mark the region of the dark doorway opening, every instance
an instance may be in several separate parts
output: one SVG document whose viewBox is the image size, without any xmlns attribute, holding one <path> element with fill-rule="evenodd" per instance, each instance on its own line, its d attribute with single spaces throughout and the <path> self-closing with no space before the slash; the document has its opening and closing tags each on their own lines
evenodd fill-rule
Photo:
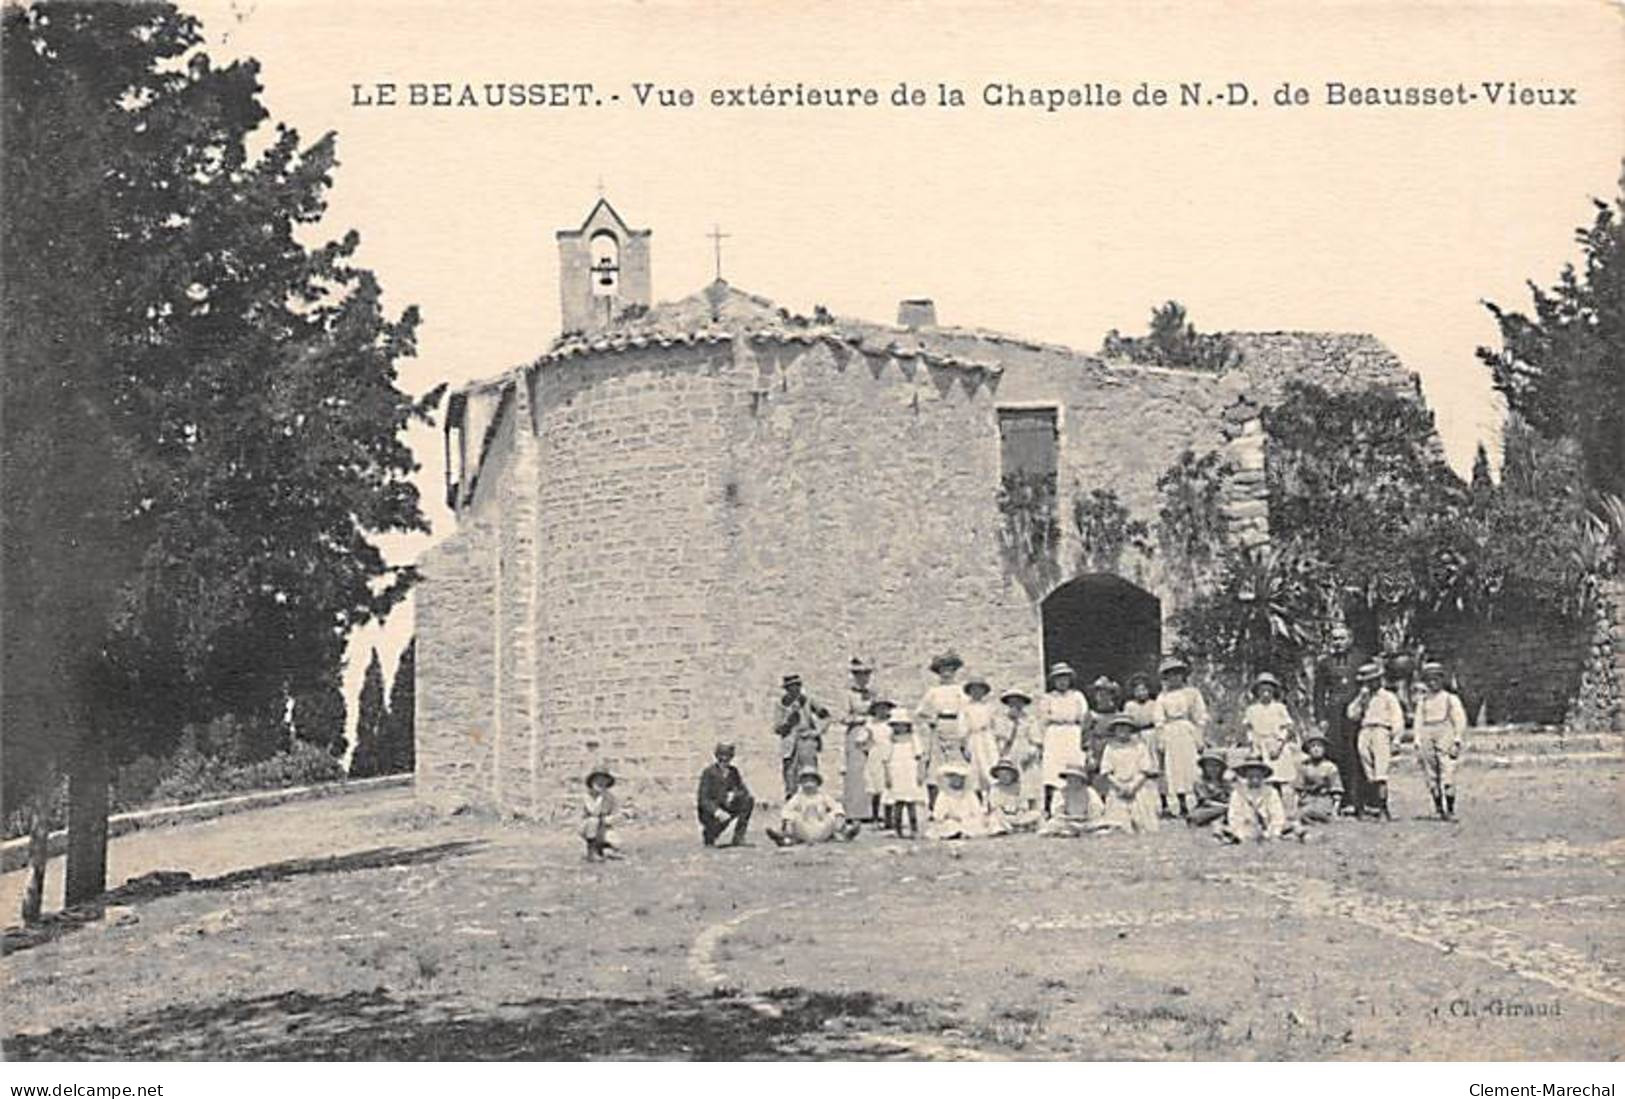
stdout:
<svg viewBox="0 0 1625 1099">
<path fill-rule="evenodd" d="M 1087 684 L 1103 673 L 1122 685 L 1135 672 L 1154 673 L 1161 650 L 1161 603 L 1154 595 L 1118 577 L 1101 573 L 1074 578 L 1058 587 L 1041 604 L 1045 667 L 1060 660 L 1069 663 L 1077 672 L 1079 685 Z"/>
</svg>

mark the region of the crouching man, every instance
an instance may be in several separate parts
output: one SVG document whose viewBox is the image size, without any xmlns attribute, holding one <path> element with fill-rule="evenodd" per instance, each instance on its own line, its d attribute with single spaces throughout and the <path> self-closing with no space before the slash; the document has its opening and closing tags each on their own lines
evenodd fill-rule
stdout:
<svg viewBox="0 0 1625 1099">
<path fill-rule="evenodd" d="M 840 805 L 822 789 L 822 776 L 815 768 L 804 768 L 798 774 L 798 790 L 787 801 L 783 808 L 779 827 L 765 829 L 772 842 L 781 847 L 837 840 L 848 841 L 856 836 L 860 827 L 857 822 L 848 820 Z"/>
<path fill-rule="evenodd" d="M 755 803 L 738 769 L 732 763 L 736 750 L 731 743 L 718 743 L 714 749 L 715 762 L 704 769 L 700 775 L 697 797 L 697 810 L 704 845 L 712 848 L 731 823 L 733 829 L 730 846 L 744 846 L 746 841 L 746 834 Z"/>
</svg>

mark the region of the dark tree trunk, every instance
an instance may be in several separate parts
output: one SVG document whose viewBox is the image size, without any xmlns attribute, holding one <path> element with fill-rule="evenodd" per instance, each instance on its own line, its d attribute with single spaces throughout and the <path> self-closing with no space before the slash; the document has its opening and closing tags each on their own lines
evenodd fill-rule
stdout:
<svg viewBox="0 0 1625 1099">
<path fill-rule="evenodd" d="M 106 743 L 99 730 L 88 730 L 79 739 L 69 765 L 68 845 L 65 890 L 65 906 L 88 903 L 99 897 L 106 889 L 107 826 L 109 799 L 109 769 Z"/>
<path fill-rule="evenodd" d="M 26 925 L 35 923 L 40 919 L 48 865 L 50 824 L 49 809 L 51 798 L 55 788 L 55 780 L 53 775 L 33 797 L 28 855 L 29 878 L 22 903 L 21 918 Z"/>
</svg>

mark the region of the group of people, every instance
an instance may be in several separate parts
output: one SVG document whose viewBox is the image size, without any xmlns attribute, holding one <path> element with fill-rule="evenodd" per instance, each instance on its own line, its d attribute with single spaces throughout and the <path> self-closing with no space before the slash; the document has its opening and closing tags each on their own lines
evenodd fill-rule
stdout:
<svg viewBox="0 0 1625 1099">
<path fill-rule="evenodd" d="M 779 820 L 766 834 L 778 846 L 854 839 L 865 824 L 911 838 L 969 839 L 1023 832 L 1059 837 L 1154 831 L 1163 819 L 1182 819 L 1231 844 L 1305 835 L 1308 827 L 1348 815 L 1390 820 L 1387 783 L 1397 741 L 1410 734 L 1439 817 L 1453 820 L 1456 803 L 1454 775 L 1467 721 L 1460 698 L 1445 687 L 1444 668 L 1433 661 L 1422 665 L 1423 687 L 1407 712 L 1380 662 L 1366 663 L 1354 675 L 1358 687 L 1337 717 L 1334 743 L 1316 727 L 1297 721 L 1283 700 L 1282 683 L 1270 672 L 1257 675 L 1241 717 L 1244 745 L 1216 746 L 1207 702 L 1180 657 L 1163 659 L 1156 677 L 1135 675 L 1124 700 L 1106 676 L 1092 683 L 1093 700 L 1076 686 L 1076 671 L 1064 662 L 1049 667 L 1046 690 L 1037 696 L 1015 687 L 997 696 L 985 675 L 962 675 L 964 661 L 947 651 L 928 664 L 936 679 L 911 711 L 876 691 L 870 663 L 853 658 L 844 710 L 834 711 L 809 697 L 799 675 L 785 675 L 774 718 L 785 793 Z M 731 844 L 744 844 L 755 802 L 734 762 L 735 746 L 721 743 L 698 781 L 697 811 L 704 845 L 715 846 L 731 828 Z M 589 777 L 582 830 L 590 858 L 615 857 L 613 777 L 599 767 Z M 820 758 L 829 735 L 842 734 L 841 798 L 827 791 Z"/>
</svg>

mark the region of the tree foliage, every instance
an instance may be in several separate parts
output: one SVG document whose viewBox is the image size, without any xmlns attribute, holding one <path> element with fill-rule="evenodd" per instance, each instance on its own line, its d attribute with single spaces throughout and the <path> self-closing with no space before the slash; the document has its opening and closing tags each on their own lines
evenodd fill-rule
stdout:
<svg viewBox="0 0 1625 1099">
<path fill-rule="evenodd" d="M 1625 226 L 1625 179 L 1621 180 L 1621 196 L 1612 205 L 1596 199 L 1593 223 L 1575 231 L 1584 254 L 1581 269 L 1565 264 L 1554 286 L 1546 290 L 1530 282 L 1533 316 L 1485 302 L 1500 328 L 1501 348 L 1480 348 L 1477 353 L 1509 407 L 1543 436 L 1574 439 L 1580 448 L 1586 482 L 1595 493 L 1625 496 Z"/>
<path fill-rule="evenodd" d="M 1202 334 L 1189 321 L 1184 306 L 1171 300 L 1152 311 L 1147 335 L 1143 337 L 1125 337 L 1113 328 L 1104 339 L 1101 353 L 1106 356 L 1126 358 L 1137 363 L 1166 367 L 1221 372 L 1239 364 L 1242 357 L 1232 340 L 1222 334 Z"/>
<path fill-rule="evenodd" d="M 1176 462 L 1159 475 L 1156 485 L 1159 495 L 1157 538 L 1163 559 L 1188 587 L 1200 588 L 1219 561 L 1227 534 L 1223 505 L 1227 482 L 1235 471 L 1216 450 L 1199 455 L 1188 447 Z"/>
<path fill-rule="evenodd" d="M 349 767 L 349 776 L 356 778 L 372 777 L 386 772 L 383 738 L 387 717 L 385 706 L 383 674 L 377 650 L 373 649 L 370 660 L 364 674 L 363 684 L 358 702 L 354 752 Z"/>
<path fill-rule="evenodd" d="M 202 52 L 198 23 L 169 4 L 114 5 L 44 1 L 4 10 L 4 29 L 6 328 L 6 640 L 8 688 L 14 681 L 11 653 L 37 654 L 25 673 L 40 695 L 73 703 L 66 717 L 37 702 L 31 719 L 5 722 L 7 761 L 48 759 L 72 729 L 74 766 L 161 749 L 182 726 L 232 712 L 273 727 L 292 698 L 327 684 L 352 627 L 384 615 L 404 597 L 414 573 L 386 562 L 372 539 L 379 532 L 425 530 L 402 431 L 428 415 L 439 391 L 415 402 L 397 387 L 396 362 L 414 352 L 416 309 L 386 317 L 375 277 L 353 263 L 357 235 L 311 248 L 301 240 L 322 217 L 335 163 L 333 135 L 303 146 L 294 130 L 278 125 L 261 152 L 250 154 L 250 139 L 265 118 L 254 61 L 217 66 Z M 105 856 L 92 846 L 69 867 Z"/>
<path fill-rule="evenodd" d="M 415 769 L 415 637 L 408 643 L 398 660 L 390 692 L 382 739 L 383 748 L 384 774 L 412 773 Z"/>
<path fill-rule="evenodd" d="M 1079 547 L 1077 569 L 1078 573 L 1116 573 L 1120 571 L 1123 554 L 1130 548 L 1147 557 L 1153 552 L 1148 524 L 1134 518 L 1112 489 L 1096 489 L 1085 492 L 1080 488 L 1074 494 L 1072 516 Z"/>
</svg>

